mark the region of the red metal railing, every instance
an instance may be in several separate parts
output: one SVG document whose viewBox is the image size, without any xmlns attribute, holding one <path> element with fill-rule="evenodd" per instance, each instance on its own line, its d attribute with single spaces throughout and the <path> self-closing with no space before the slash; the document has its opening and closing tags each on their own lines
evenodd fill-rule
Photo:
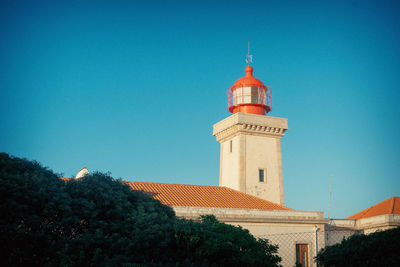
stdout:
<svg viewBox="0 0 400 267">
<path fill-rule="evenodd" d="M 227 108 L 229 112 L 232 112 L 233 104 L 233 93 L 230 87 L 229 89 L 228 87 L 227 92 Z"/>
</svg>

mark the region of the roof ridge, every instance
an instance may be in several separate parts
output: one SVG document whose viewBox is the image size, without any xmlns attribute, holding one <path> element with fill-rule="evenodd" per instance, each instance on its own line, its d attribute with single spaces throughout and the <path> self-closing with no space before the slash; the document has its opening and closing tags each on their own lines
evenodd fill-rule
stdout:
<svg viewBox="0 0 400 267">
<path fill-rule="evenodd" d="M 176 183 L 159 182 L 140 181 L 135 181 L 121 180 L 124 182 L 140 183 L 144 183 L 159 184 L 165 184 L 176 185 L 193 186 L 197 186 L 212 187 L 216 187 L 218 188 L 222 186 L 205 185 L 188 184 Z"/>
</svg>

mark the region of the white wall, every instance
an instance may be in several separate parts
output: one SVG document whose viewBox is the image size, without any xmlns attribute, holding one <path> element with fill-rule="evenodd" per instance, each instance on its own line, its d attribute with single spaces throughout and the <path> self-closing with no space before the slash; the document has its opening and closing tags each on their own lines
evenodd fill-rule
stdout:
<svg viewBox="0 0 400 267">
<path fill-rule="evenodd" d="M 240 191 L 239 186 L 239 147 L 240 143 L 239 140 L 239 136 L 236 136 L 226 140 L 225 142 L 221 143 L 220 150 L 220 181 L 218 185 L 223 186 Z M 232 153 L 230 150 L 230 143 L 232 140 Z"/>
<path fill-rule="evenodd" d="M 224 186 L 261 198 L 279 204 L 284 205 L 284 198 L 283 177 L 280 140 L 287 128 L 287 119 L 259 115 L 240 113 L 236 113 L 214 125 L 214 129 L 213 134 L 221 144 L 220 155 L 220 186 Z M 265 171 L 266 180 L 263 182 L 259 182 L 259 168 Z M 230 143 L 232 140 L 232 153 L 230 150 Z"/>
<path fill-rule="evenodd" d="M 240 209 L 214 208 L 200 207 L 173 207 L 177 216 L 189 219 L 198 219 L 200 215 L 211 214 L 215 215 L 220 221 L 247 229 L 254 236 L 260 238 L 266 238 L 273 244 L 279 246 L 278 253 L 282 259 L 282 266 L 287 267 L 291 267 L 295 266 L 296 258 L 296 244 L 308 244 L 309 248 L 308 252 L 309 256 L 309 266 L 315 266 L 313 259 L 316 254 L 316 239 L 315 226 L 320 227 L 318 246 L 320 248 L 324 247 L 323 229 L 326 222 L 323 218 L 323 212 L 307 211 L 262 210 Z"/>
<path fill-rule="evenodd" d="M 245 193 L 249 194 L 280 204 L 284 204 L 282 168 L 280 146 L 280 142 L 279 138 L 263 136 L 245 135 L 246 143 L 246 189 Z M 264 169 L 265 181 L 260 183 L 259 179 L 259 169 Z"/>
</svg>

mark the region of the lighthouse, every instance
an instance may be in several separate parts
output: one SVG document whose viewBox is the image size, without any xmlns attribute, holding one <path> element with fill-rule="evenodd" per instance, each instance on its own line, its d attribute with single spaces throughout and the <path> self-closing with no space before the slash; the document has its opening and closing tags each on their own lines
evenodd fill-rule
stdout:
<svg viewBox="0 0 400 267">
<path fill-rule="evenodd" d="M 253 67 L 249 65 L 245 69 L 245 75 L 237 80 L 227 91 L 227 110 L 233 114 L 213 126 L 213 133 L 220 145 L 220 164 L 219 185 L 234 189 L 284 206 L 284 194 L 281 149 L 281 139 L 288 128 L 286 119 L 266 115 L 272 110 L 272 97 L 271 88 L 265 85 L 258 79 L 253 76 Z"/>
</svg>

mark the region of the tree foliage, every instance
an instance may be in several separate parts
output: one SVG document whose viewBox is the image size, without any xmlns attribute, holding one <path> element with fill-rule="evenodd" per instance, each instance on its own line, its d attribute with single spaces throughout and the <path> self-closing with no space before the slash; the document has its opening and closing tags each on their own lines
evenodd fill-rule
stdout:
<svg viewBox="0 0 400 267">
<path fill-rule="evenodd" d="M 0 258 L 0 266 L 138 266 L 243 266 L 277 266 L 281 259 L 276 255 L 277 247 L 268 244 L 267 240 L 256 240 L 247 230 L 219 222 L 212 216 L 206 216 L 199 222 L 176 218 L 173 210 L 141 192 L 131 190 L 128 186 L 106 174 L 95 173 L 76 180 L 64 181 L 51 171 L 43 167 L 39 163 L 12 157 L 4 153 L 0 153 L 0 236 L 0 248 L 5 256 Z"/>
<path fill-rule="evenodd" d="M 54 173 L 45 168 L 41 167 L 39 163 L 16 158 L 11 158 L 6 154 L 0 154 L 0 235 L 0 248 L 2 253 L 8 257 L 1 257 L 0 262 L 2 266 L 19 265 L 42 265 L 56 256 L 55 252 L 58 248 L 60 241 L 65 234 L 64 226 L 68 224 L 67 216 L 72 213 L 69 209 L 70 198 L 64 190 L 64 182 L 57 177 Z"/>
<path fill-rule="evenodd" d="M 266 239 L 256 239 L 247 230 L 240 227 L 230 225 L 219 222 L 213 215 L 202 216 L 200 223 L 189 220 L 179 219 L 175 225 L 175 242 L 177 254 L 185 257 L 180 259 L 184 264 L 191 263 L 197 265 L 206 266 L 210 265 L 215 266 L 279 266 L 281 258 L 276 255 L 278 248 L 277 246 L 270 245 Z"/>
<path fill-rule="evenodd" d="M 328 267 L 332 266 L 339 267 L 344 266 L 348 267 L 357 266 L 398 266 L 400 259 L 400 227 L 388 230 L 377 232 L 367 235 L 362 234 L 360 235 L 354 235 L 344 240 L 339 244 L 326 247 L 319 252 L 316 258 L 317 262 L 322 266 Z"/>
</svg>

